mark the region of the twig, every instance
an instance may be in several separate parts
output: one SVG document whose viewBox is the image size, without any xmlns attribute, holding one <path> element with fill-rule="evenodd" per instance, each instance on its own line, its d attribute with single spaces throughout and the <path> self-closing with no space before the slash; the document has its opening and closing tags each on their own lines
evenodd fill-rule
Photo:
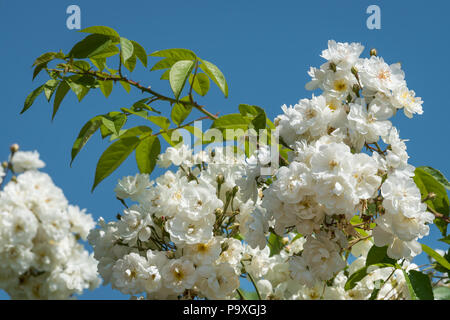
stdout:
<svg viewBox="0 0 450 320">
<path fill-rule="evenodd" d="M 165 96 L 152 90 L 150 87 L 143 86 L 137 82 L 128 78 L 124 76 L 116 76 L 105 73 L 90 70 L 80 71 L 72 69 L 65 70 L 57 69 L 46 69 L 49 71 L 62 72 L 66 71 L 74 74 L 94 76 L 96 78 L 103 81 L 108 81 L 110 80 L 115 82 L 120 81 L 125 82 L 137 88 L 143 92 L 146 92 L 152 94 L 160 100 L 167 101 L 171 103 L 177 103 L 181 104 L 185 106 L 191 106 L 197 109 L 201 112 L 208 116 L 211 120 L 216 120 L 218 117 L 206 110 L 204 106 L 200 105 L 194 101 L 189 101 L 177 100 L 173 98 Z"/>
</svg>

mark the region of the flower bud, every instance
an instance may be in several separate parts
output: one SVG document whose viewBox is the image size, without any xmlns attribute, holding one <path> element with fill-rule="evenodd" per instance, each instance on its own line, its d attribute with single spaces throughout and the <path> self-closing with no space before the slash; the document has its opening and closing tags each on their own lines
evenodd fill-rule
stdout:
<svg viewBox="0 0 450 320">
<path fill-rule="evenodd" d="M 370 56 L 377 56 L 377 50 L 374 48 L 373 47 L 370 51 Z"/>
<path fill-rule="evenodd" d="M 234 186 L 232 190 L 233 197 L 235 195 L 236 195 L 239 189 L 239 187 L 238 186 Z"/>
<path fill-rule="evenodd" d="M 219 174 L 216 179 L 216 182 L 220 185 L 224 183 L 225 179 L 223 175 L 224 174 Z"/>
<path fill-rule="evenodd" d="M 13 153 L 17 152 L 19 149 L 19 145 L 15 143 L 16 144 L 12 144 L 10 147 L 10 151 Z"/>
<path fill-rule="evenodd" d="M 216 216 L 222 215 L 223 214 L 223 210 L 221 208 L 217 208 L 214 213 L 215 213 Z"/>
<path fill-rule="evenodd" d="M 4 161 L 3 163 L 2 161 L 2 166 L 5 170 L 8 166 L 8 162 Z"/>
</svg>

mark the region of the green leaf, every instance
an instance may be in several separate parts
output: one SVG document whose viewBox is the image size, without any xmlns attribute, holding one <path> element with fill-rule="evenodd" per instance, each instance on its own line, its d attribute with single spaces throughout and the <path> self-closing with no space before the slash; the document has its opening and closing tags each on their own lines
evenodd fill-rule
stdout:
<svg viewBox="0 0 450 320">
<path fill-rule="evenodd" d="M 438 170 L 428 166 L 420 166 L 422 167 L 418 167 L 431 175 L 448 190 L 450 190 L 450 183 L 442 173 Z"/>
<path fill-rule="evenodd" d="M 145 173 L 150 174 L 153 170 L 156 164 L 157 158 L 161 150 L 160 141 L 156 136 L 149 136 L 142 139 L 136 149 L 136 160 L 140 173 Z"/>
<path fill-rule="evenodd" d="M 118 135 L 120 130 L 126 122 L 127 120 L 127 116 L 121 113 L 119 114 L 114 116 L 106 115 L 101 116 L 102 124 L 115 134 Z"/>
<path fill-rule="evenodd" d="M 80 78 L 77 76 L 72 76 L 68 78 L 67 77 L 66 81 L 70 88 L 76 95 L 78 99 L 79 103 L 84 98 L 87 93 L 88 93 L 89 89 L 88 87 L 76 81 L 76 80 Z"/>
<path fill-rule="evenodd" d="M 249 121 L 246 119 L 240 114 L 229 114 L 222 116 L 215 120 L 210 128 L 227 129 L 241 129 L 245 130 L 248 129 Z"/>
<path fill-rule="evenodd" d="M 134 48 L 133 43 L 129 40 L 123 37 L 120 37 L 120 42 L 122 54 L 122 58 L 124 63 L 133 56 Z"/>
<path fill-rule="evenodd" d="M 90 64 L 86 61 L 80 60 L 76 60 L 78 61 L 74 61 L 72 65 L 74 68 L 75 69 L 82 71 L 87 71 L 91 68 Z"/>
<path fill-rule="evenodd" d="M 450 300 L 450 288 L 448 287 L 440 286 L 442 287 L 438 287 L 434 288 L 433 293 L 435 300 Z"/>
<path fill-rule="evenodd" d="M 447 269 L 450 269 L 450 263 L 443 257 L 434 250 L 424 244 L 421 244 L 423 251 L 427 253 L 430 257 L 434 258 L 438 264 L 439 263 L 442 266 Z"/>
<path fill-rule="evenodd" d="M 195 77 L 191 74 L 189 77 L 189 82 L 192 87 L 193 87 L 194 91 L 198 93 L 199 95 L 204 96 L 206 95 L 210 88 L 210 81 L 207 75 L 203 73 L 197 73 Z"/>
<path fill-rule="evenodd" d="M 425 203 L 431 207 L 434 210 L 442 214 L 447 217 L 449 216 L 449 201 L 447 193 L 443 185 L 439 182 L 429 173 L 422 168 L 415 168 L 415 173 L 414 180 L 421 193 L 422 198 L 427 197 L 429 193 L 433 193 L 436 195 L 434 199 L 427 200 Z M 434 222 L 441 232 L 443 236 L 446 236 L 447 227 L 447 223 L 442 219 L 436 218 Z"/>
<path fill-rule="evenodd" d="M 112 41 L 110 37 L 100 34 L 91 34 L 76 44 L 74 46 L 69 53 L 69 57 L 70 56 L 74 58 L 81 59 L 92 57 L 96 57 L 95 56 L 103 51 L 111 45 Z"/>
<path fill-rule="evenodd" d="M 91 26 L 78 31 L 79 32 L 95 34 L 99 34 L 107 36 L 111 36 L 117 38 L 119 38 L 120 37 L 118 33 L 113 29 L 109 27 L 105 26 Z"/>
<path fill-rule="evenodd" d="M 92 192 L 96 187 L 96 186 L 118 168 L 122 163 L 131 153 L 137 146 L 140 142 L 140 139 L 136 137 L 130 137 L 117 140 L 107 148 L 100 158 L 97 164 L 95 175 L 94 183 L 92 188 Z"/>
<path fill-rule="evenodd" d="M 112 135 L 113 132 L 111 131 L 102 123 L 100 127 L 100 130 L 102 139 L 103 139 L 111 135 Z"/>
<path fill-rule="evenodd" d="M 388 246 L 380 247 L 373 245 L 369 251 L 367 255 L 366 262 L 366 266 L 368 266 L 379 263 L 385 263 L 393 265 L 395 265 L 396 261 L 388 256 L 387 253 Z"/>
<path fill-rule="evenodd" d="M 106 98 L 110 95 L 113 89 L 113 81 L 111 80 L 107 80 L 105 81 L 99 81 L 99 85 L 102 92 Z"/>
<path fill-rule="evenodd" d="M 78 135 L 73 145 L 71 153 L 71 159 L 70 166 L 71 166 L 75 158 L 94 133 L 97 131 L 101 124 L 102 123 L 99 116 L 96 116 L 90 120 L 83 126 Z"/>
<path fill-rule="evenodd" d="M 55 95 L 53 107 L 52 120 L 53 120 L 56 114 L 59 109 L 60 105 L 62 101 L 66 95 L 70 88 L 70 87 L 67 82 L 68 81 L 62 80 L 56 90 Z"/>
<path fill-rule="evenodd" d="M 370 266 L 366 266 L 356 271 L 352 274 L 350 276 L 345 284 L 344 289 L 347 291 L 355 287 L 359 281 L 363 279 L 364 277 L 368 275 L 367 270 Z M 378 263 L 376 264 L 371 265 L 373 266 L 377 266 L 380 268 L 390 267 L 394 267 L 395 269 L 395 266 L 391 264 L 382 263 Z"/>
<path fill-rule="evenodd" d="M 271 232 L 269 237 L 268 240 L 268 245 L 270 249 L 270 256 L 272 256 L 278 254 L 279 254 L 283 247 L 282 238 L 276 234 L 272 232 Z"/>
<path fill-rule="evenodd" d="M 188 106 L 184 106 L 183 104 L 179 103 L 178 103 L 173 106 L 171 113 L 171 118 L 174 123 L 179 126 L 183 123 L 183 122 L 189 115 L 192 110 L 192 107 Z"/>
<path fill-rule="evenodd" d="M 147 120 L 148 120 L 148 112 L 146 110 L 142 110 L 136 111 L 132 109 L 126 108 L 121 108 L 121 111 L 125 113 L 129 113 L 143 118 Z"/>
<path fill-rule="evenodd" d="M 434 300 L 433 292 L 429 276 L 419 271 L 411 270 L 408 274 L 410 285 L 411 286 L 407 285 L 410 290 L 412 289 L 416 297 L 420 300 Z"/>
<path fill-rule="evenodd" d="M 98 68 L 98 71 L 101 71 L 105 69 L 106 65 L 106 58 L 90 58 L 91 62 Z"/>
<path fill-rule="evenodd" d="M 55 59 L 62 59 L 66 56 L 61 51 L 59 52 L 48 52 L 43 54 L 37 58 L 34 62 L 32 66 L 36 66 L 33 72 L 33 76 L 32 79 L 34 79 L 43 69 L 47 67 L 47 64 L 51 61 Z"/>
<path fill-rule="evenodd" d="M 170 68 L 178 61 L 179 61 L 178 59 L 166 58 L 159 61 L 152 67 L 150 71 L 161 70 L 165 69 Z"/>
<path fill-rule="evenodd" d="M 194 61 L 186 60 L 182 60 L 175 63 L 170 70 L 169 76 L 169 80 L 171 88 L 174 94 L 176 100 L 178 100 L 180 95 L 189 76 L 194 66 Z"/>
<path fill-rule="evenodd" d="M 149 116 L 148 119 L 155 124 L 164 130 L 166 130 L 168 129 L 170 125 L 170 121 L 165 117 L 161 116 Z"/>
<path fill-rule="evenodd" d="M 113 44 L 109 44 L 111 45 L 105 47 L 91 55 L 90 54 L 90 58 L 94 59 L 98 59 L 107 58 L 117 55 L 120 52 L 116 45 Z"/>
<path fill-rule="evenodd" d="M 207 74 L 220 89 L 223 93 L 225 97 L 228 97 L 228 87 L 227 83 L 223 74 L 219 69 L 219 68 L 210 62 L 205 60 L 199 60 L 203 63 L 201 65 L 200 63 L 200 68 Z"/>
<path fill-rule="evenodd" d="M 242 115 L 242 116 L 251 118 L 252 119 L 261 114 L 265 114 L 265 110 L 257 106 L 253 105 L 244 104 L 240 104 L 238 107 L 239 110 Z"/>
<path fill-rule="evenodd" d="M 123 81 L 119 81 L 122 86 L 127 92 L 128 93 L 130 92 L 131 88 L 130 84 L 127 82 Z"/>
<path fill-rule="evenodd" d="M 59 83 L 59 81 L 54 79 L 51 79 L 47 81 L 44 86 L 44 93 L 47 99 L 47 101 L 50 101 L 51 98 Z"/>
<path fill-rule="evenodd" d="M 47 63 L 44 63 L 37 65 L 33 72 L 33 74 L 32 79 L 34 80 L 37 75 L 45 68 L 47 67 Z"/>
<path fill-rule="evenodd" d="M 138 42 L 131 40 L 132 43 L 134 48 L 134 53 L 144 66 L 145 67 L 147 67 L 147 54 L 145 50 Z"/>
<path fill-rule="evenodd" d="M 406 283 L 408 291 L 410 295 L 411 300 L 416 300 L 419 298 L 417 297 L 411 282 L 410 278 L 408 274 L 405 270 L 402 269 L 403 274 L 405 278 Z"/>
<path fill-rule="evenodd" d="M 150 54 L 150 56 L 157 57 L 171 58 L 177 61 L 180 60 L 196 60 L 197 58 L 195 54 L 195 53 L 190 50 L 181 48 L 174 48 L 172 49 L 166 49 L 157 51 Z"/>
<path fill-rule="evenodd" d="M 132 55 L 123 65 L 131 72 L 134 70 L 136 65 L 137 61 L 136 55 Z"/>
<path fill-rule="evenodd" d="M 138 126 L 136 127 L 131 128 L 124 130 L 125 131 L 121 134 L 120 134 L 119 138 L 133 137 L 137 137 L 142 135 L 145 134 L 151 134 L 152 132 L 151 128 L 146 126 Z"/>
<path fill-rule="evenodd" d="M 32 66 L 38 66 L 36 65 L 46 64 L 54 59 L 56 54 L 58 54 L 55 52 L 47 52 L 38 57 L 34 62 Z"/>
<path fill-rule="evenodd" d="M 174 146 L 175 146 L 182 141 L 182 137 L 177 141 L 173 141 L 171 137 L 174 129 L 169 129 L 171 130 L 167 130 L 167 132 L 163 132 L 160 134 L 165 140 L 169 145 Z"/>
<path fill-rule="evenodd" d="M 20 113 L 22 114 L 23 113 L 28 109 L 29 109 L 34 102 L 37 97 L 38 96 L 43 92 L 45 84 L 38 87 L 29 94 L 25 100 L 23 109 L 22 110 Z"/>
</svg>

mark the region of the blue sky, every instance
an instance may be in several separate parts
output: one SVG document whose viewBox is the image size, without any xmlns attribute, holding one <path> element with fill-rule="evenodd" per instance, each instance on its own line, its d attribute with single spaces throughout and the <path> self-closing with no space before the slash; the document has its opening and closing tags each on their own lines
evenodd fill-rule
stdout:
<svg viewBox="0 0 450 320">
<path fill-rule="evenodd" d="M 0 138 L 0 160 L 7 159 L 9 145 L 17 141 L 23 150 L 38 150 L 47 165 L 44 169 L 63 190 L 70 202 L 86 209 L 96 218 L 102 216 L 109 221 L 123 208 L 115 199 L 113 189 L 118 178 L 137 173 L 134 157 L 130 157 L 115 173 L 98 186 L 94 193 L 90 192 L 97 160 L 109 144 L 98 136 L 92 138 L 70 168 L 70 153 L 72 144 L 83 124 L 94 116 L 128 106 L 143 95 L 134 91 L 129 95 L 118 86 L 107 100 L 98 92 L 91 93 L 79 104 L 73 92 L 67 96 L 53 122 L 51 122 L 51 106 L 40 96 L 31 109 L 23 115 L 19 115 L 24 99 L 32 90 L 46 81 L 42 74 L 32 82 L 32 64 L 35 58 L 47 51 L 69 51 L 84 35 L 66 28 L 66 8 L 73 3 L 81 7 L 81 26 L 106 25 L 114 28 L 123 36 L 139 42 L 148 52 L 175 47 L 192 49 L 199 56 L 215 63 L 225 74 L 229 87 L 229 98 L 225 99 L 217 88 L 213 87 L 206 98 L 200 100 L 211 112 L 223 114 L 236 112 L 238 104 L 243 103 L 258 105 L 265 108 L 270 119 L 280 113 L 280 105 L 295 104 L 299 99 L 312 96 L 303 88 L 308 79 L 307 71 L 310 66 L 319 66 L 323 61 L 319 56 L 329 39 L 345 42 L 360 42 L 366 46 L 365 55 L 373 47 L 390 63 L 401 62 L 409 85 L 424 101 L 424 114 L 411 120 L 399 114 L 393 121 L 400 131 L 400 137 L 411 140 L 407 143 L 411 165 L 430 165 L 450 177 L 448 138 L 450 67 L 448 60 L 450 45 L 448 36 L 450 1 L 378 1 L 374 0 L 256 1 L 173 0 L 169 1 L 64 1 L 0 1 L 0 25 L 2 36 L 0 91 L 2 95 L 2 130 Z M 138 66 L 132 77 L 160 92 L 170 94 L 168 82 L 159 80 L 160 74 Z M 366 26 L 366 7 L 375 3 L 381 7 L 381 30 L 369 30 Z M 107 286 L 82 295 L 83 299 L 122 299 L 128 298 Z M 433 227 L 433 232 L 423 242 L 435 248 L 446 249 L 446 244 L 436 241 L 440 236 Z M 419 263 L 426 260 L 423 253 L 418 259 Z M 162 171 L 156 170 L 151 177 L 159 175 Z M 0 291 L 0 298 L 8 297 Z M 157 60 L 152 58 L 149 63 L 154 64 Z M 163 111 L 169 105 L 161 105 Z"/>
</svg>

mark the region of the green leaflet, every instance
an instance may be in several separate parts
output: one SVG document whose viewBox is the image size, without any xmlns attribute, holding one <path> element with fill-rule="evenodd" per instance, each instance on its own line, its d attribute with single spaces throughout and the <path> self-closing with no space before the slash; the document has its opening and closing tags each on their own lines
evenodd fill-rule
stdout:
<svg viewBox="0 0 450 320">
<path fill-rule="evenodd" d="M 138 42 L 131 40 L 132 45 L 133 43 L 134 52 L 135 56 L 139 59 L 144 66 L 145 67 L 147 67 L 147 54 L 145 50 Z"/>
<path fill-rule="evenodd" d="M 210 88 L 210 81 L 207 75 L 203 73 L 197 73 L 195 77 L 191 74 L 189 77 L 189 82 L 195 92 L 202 96 L 206 95 Z"/>
<path fill-rule="evenodd" d="M 71 166 L 75 158 L 94 133 L 98 130 L 102 122 L 101 121 L 100 116 L 96 116 L 90 120 L 83 126 L 78 135 L 73 145 L 71 153 L 71 159 L 70 166 Z"/>
<path fill-rule="evenodd" d="M 223 116 L 222 116 L 215 120 L 212 125 L 211 128 L 223 129 L 241 129 L 245 130 L 248 128 L 249 122 L 248 120 L 244 118 L 241 114 L 228 114 Z"/>
<path fill-rule="evenodd" d="M 130 59 L 133 55 L 134 51 L 134 47 L 132 42 L 129 40 L 123 37 L 120 37 L 120 42 L 121 50 L 122 54 L 121 55 L 124 63 L 126 63 L 128 59 Z"/>
<path fill-rule="evenodd" d="M 450 270 L 450 263 L 443 257 L 434 250 L 424 244 L 421 244 L 423 251 L 429 255 L 431 257 L 436 260 L 436 262 L 443 266 L 445 268 Z"/>
<path fill-rule="evenodd" d="M 184 106 L 183 104 L 179 103 L 175 104 L 174 105 L 171 112 L 171 118 L 174 123 L 178 126 L 182 124 L 184 120 L 188 117 L 192 110 L 192 107 L 188 106 Z"/>
<path fill-rule="evenodd" d="M 106 115 L 101 116 L 102 124 L 106 127 L 113 133 L 117 135 L 119 135 L 120 130 L 126 122 L 127 120 L 127 116 L 121 113 L 119 114 L 114 116 Z"/>
<path fill-rule="evenodd" d="M 53 94 L 59 84 L 60 81 L 59 80 L 51 79 L 47 81 L 44 86 L 44 93 L 47 99 L 47 101 L 50 101 Z"/>
<path fill-rule="evenodd" d="M 113 29 L 109 27 L 105 26 L 91 26 L 78 31 L 79 32 L 95 34 L 99 34 L 107 36 L 111 36 L 117 38 L 119 38 L 120 37 L 118 33 Z"/>
<path fill-rule="evenodd" d="M 447 217 L 449 216 L 449 201 L 448 196 L 446 190 L 442 184 L 435 179 L 433 175 L 423 169 L 423 168 L 419 167 L 415 169 L 415 173 L 414 180 L 421 193 L 422 198 L 426 198 L 430 193 L 434 193 L 436 198 L 425 201 L 425 203 L 431 207 L 434 210 L 442 214 Z M 441 232 L 443 236 L 446 236 L 447 228 L 447 224 L 443 219 L 436 218 L 434 222 Z"/>
<path fill-rule="evenodd" d="M 24 103 L 24 106 L 20 113 L 22 114 L 23 113 L 31 107 L 37 97 L 38 96 L 42 93 L 44 89 L 44 85 L 41 85 L 31 92 L 27 97 Z"/>
<path fill-rule="evenodd" d="M 161 57 L 173 59 L 177 61 L 180 60 L 193 60 L 197 59 L 195 53 L 190 50 L 181 48 L 172 48 L 174 49 L 169 49 L 161 50 L 151 53 L 150 56 L 157 57 Z"/>
<path fill-rule="evenodd" d="M 53 120 L 56 114 L 59 109 L 61 103 L 64 98 L 69 90 L 70 90 L 70 87 L 66 80 L 62 80 L 64 81 L 61 81 L 57 89 L 56 90 L 53 107 L 52 120 Z"/>
<path fill-rule="evenodd" d="M 170 125 L 170 121 L 165 117 L 161 116 L 149 116 L 148 119 L 155 124 L 164 130 L 166 130 L 168 129 Z"/>
<path fill-rule="evenodd" d="M 207 74 L 220 89 L 223 93 L 225 97 L 228 97 L 228 87 L 227 83 L 223 74 L 217 66 L 210 62 L 205 60 L 199 59 L 202 62 L 199 67 Z"/>
<path fill-rule="evenodd" d="M 450 190 L 450 183 L 444 175 L 438 170 L 428 166 L 421 166 L 420 169 L 430 174 L 431 175 L 441 184 L 448 190 Z"/>
<path fill-rule="evenodd" d="M 140 172 L 150 174 L 153 170 L 156 164 L 157 159 L 159 154 L 161 150 L 160 142 L 157 136 L 148 136 L 142 139 L 136 149 L 136 161 Z"/>
<path fill-rule="evenodd" d="M 99 81 L 99 86 L 102 92 L 106 98 L 110 95 L 113 89 L 113 81 L 111 80 L 107 80 L 105 81 Z"/>
<path fill-rule="evenodd" d="M 122 163 L 131 153 L 138 145 L 140 141 L 140 139 L 136 137 L 130 137 L 117 140 L 107 148 L 100 158 L 97 164 L 95 175 L 94 183 L 92 188 L 92 192 L 96 187 L 96 186 L 118 168 Z"/>
<path fill-rule="evenodd" d="M 369 251 L 367 255 L 366 264 L 366 266 L 368 266 L 379 263 L 384 263 L 388 264 L 395 265 L 396 261 L 388 256 L 387 253 L 388 246 L 380 247 L 373 245 Z"/>
<path fill-rule="evenodd" d="M 410 294 L 412 300 L 434 300 L 433 292 L 430 281 L 428 275 L 418 271 L 412 270 L 407 273 L 407 272 L 403 270 L 403 274 L 404 274 L 407 285 L 408 290 Z"/>
<path fill-rule="evenodd" d="M 268 239 L 268 245 L 270 249 L 270 256 L 272 256 L 278 254 L 279 254 L 283 247 L 282 238 L 276 234 L 272 232 L 271 232 Z"/>
<path fill-rule="evenodd" d="M 189 76 L 194 66 L 194 61 L 186 60 L 182 60 L 175 63 L 170 70 L 169 75 L 169 80 L 171 88 L 174 94 L 176 100 L 178 100 L 180 95 Z"/>
<path fill-rule="evenodd" d="M 107 48 L 113 43 L 111 37 L 100 34 L 92 34 L 89 35 L 81 41 L 74 45 L 68 55 L 74 58 L 81 59 L 92 57 L 94 57 L 99 54 Z"/>
</svg>

